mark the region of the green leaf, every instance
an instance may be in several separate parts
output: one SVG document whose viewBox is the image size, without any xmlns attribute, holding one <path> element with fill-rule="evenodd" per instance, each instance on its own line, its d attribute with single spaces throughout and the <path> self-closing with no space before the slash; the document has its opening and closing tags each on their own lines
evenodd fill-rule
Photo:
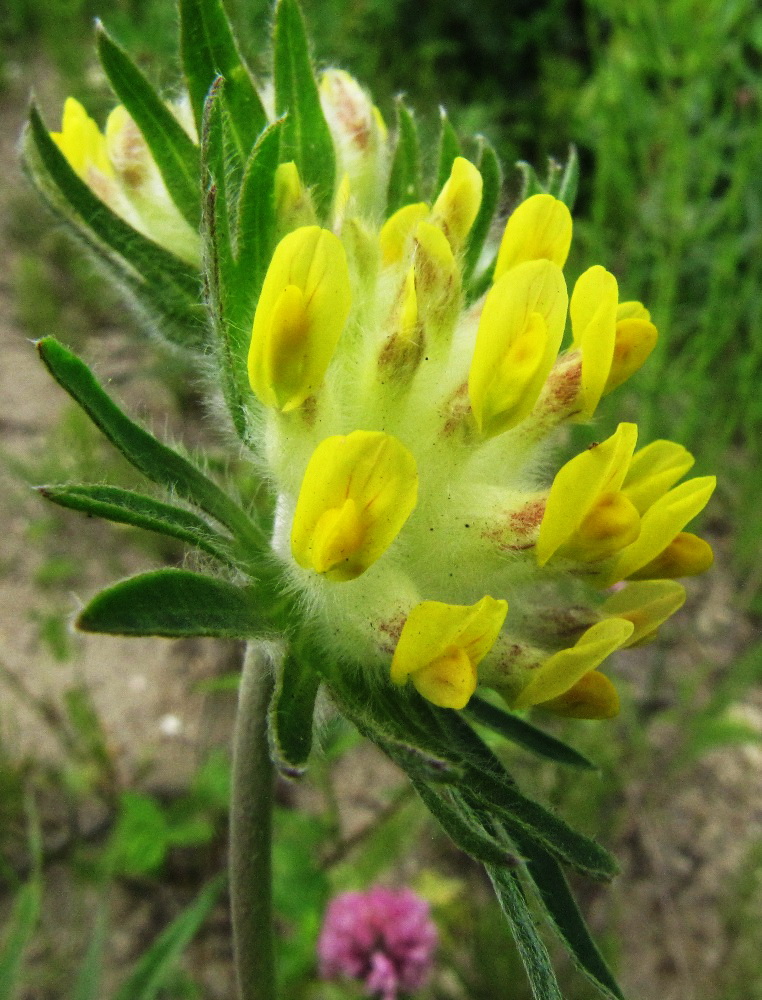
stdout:
<svg viewBox="0 0 762 1000">
<path fill-rule="evenodd" d="M 566 164 L 562 164 L 549 157 L 547 176 L 544 182 L 540 181 L 533 167 L 525 161 L 517 161 L 516 166 L 522 175 L 522 191 L 520 201 L 540 193 L 547 193 L 564 202 L 571 212 L 576 200 L 580 172 L 578 155 L 575 145 L 570 145 Z"/>
<path fill-rule="evenodd" d="M 413 784 L 422 800 L 444 831 L 457 847 L 476 860 L 499 867 L 515 866 L 517 860 L 504 845 L 484 831 L 480 824 L 473 822 L 472 813 L 452 791 L 439 789 L 435 790 L 423 782 L 413 780 Z"/>
<path fill-rule="evenodd" d="M 493 148 L 484 138 L 480 137 L 480 149 L 477 165 L 483 179 L 482 199 L 476 219 L 469 233 L 465 252 L 463 272 L 464 284 L 468 284 L 477 266 L 492 225 L 493 219 L 498 206 L 502 184 L 502 172 L 499 160 Z M 490 281 L 494 268 L 494 263 L 485 271 Z M 469 288 L 469 301 L 473 301 L 479 295 L 473 295 Z"/>
<path fill-rule="evenodd" d="M 289 651 L 279 667 L 275 690 L 269 713 L 270 737 L 278 759 L 286 766 L 286 770 L 299 772 L 307 762 L 311 750 L 314 723 L 313 719 L 315 704 L 320 678 L 308 662 Z"/>
<path fill-rule="evenodd" d="M 86 364 L 52 337 L 37 341 L 37 349 L 43 361 L 55 379 L 84 410 L 96 425 L 128 461 L 154 482 L 190 501 L 220 522 L 241 539 L 256 547 L 263 544 L 256 528 L 243 511 L 214 483 L 189 461 L 159 441 L 128 418 L 101 387 Z"/>
<path fill-rule="evenodd" d="M 227 638 L 261 637 L 273 632 L 271 621 L 262 611 L 259 591 L 253 587 L 239 587 L 215 578 L 177 569 L 164 569 L 134 576 L 100 592 L 81 612 L 76 623 L 77 627 L 86 632 L 116 635 L 168 637 L 207 636 Z"/>
<path fill-rule="evenodd" d="M 581 769 L 596 770 L 596 765 L 587 758 L 561 741 L 519 717 L 503 710 L 478 697 L 472 697 L 464 713 L 471 718 L 539 756 L 552 761 Z"/>
<path fill-rule="evenodd" d="M 159 501 L 149 496 L 111 486 L 64 485 L 60 486 L 41 486 L 36 489 L 43 497 L 60 506 L 116 522 L 130 525 L 178 539 L 200 548 L 229 565 L 234 562 L 230 547 L 232 541 L 213 530 L 202 518 L 182 508 Z"/>
<path fill-rule="evenodd" d="M 397 121 L 397 140 L 391 168 L 388 193 L 387 217 L 406 204 L 421 201 L 421 171 L 418 133 L 412 113 L 399 98 L 396 103 Z"/>
<path fill-rule="evenodd" d="M 233 124 L 235 139 L 241 159 L 245 162 L 259 134 L 267 124 L 266 114 L 261 101 L 239 52 L 228 20 L 220 0 L 179 0 L 181 55 L 189 93 L 199 134 L 201 133 L 205 102 L 212 86 L 218 75 L 226 79 L 225 100 Z"/>
<path fill-rule="evenodd" d="M 527 861 L 526 871 L 536 886 L 541 900 L 556 930 L 579 970 L 610 1000 L 624 1000 L 621 990 L 591 936 L 569 888 L 567 881 L 559 864 L 549 853 L 521 833 L 514 832 L 512 838 Z"/>
<path fill-rule="evenodd" d="M 436 185 L 432 200 L 434 200 L 442 189 L 449 178 L 454 160 L 461 155 L 460 142 L 444 108 L 440 108 L 440 118 L 441 118 Z"/>
<path fill-rule="evenodd" d="M 24 160 L 34 184 L 49 206 L 74 228 L 77 235 L 102 259 L 121 284 L 129 289 L 145 311 L 158 319 L 163 336 L 186 349 L 201 349 L 206 338 L 207 329 L 205 312 L 200 301 L 201 285 L 197 270 L 140 234 L 102 202 L 74 171 L 50 135 L 34 104 L 30 110 L 29 124 L 24 137 Z"/>
<path fill-rule="evenodd" d="M 97 21 L 98 52 L 103 68 L 117 96 L 139 128 L 150 150 L 170 194 L 178 209 L 193 228 L 198 229 L 200 218 L 200 169 L 198 149 L 174 115 L 125 51 L 111 39 L 101 24 Z"/>
<path fill-rule="evenodd" d="M 320 218 L 327 219 L 330 210 L 334 190 L 336 167 L 333 140 L 323 112 L 310 56 L 308 39 L 302 14 L 296 0 L 279 0 L 276 8 L 273 45 L 274 65 L 275 109 L 278 116 L 286 116 L 283 127 L 280 154 L 280 162 L 295 161 L 304 185 L 312 189 L 316 208 Z"/>
<path fill-rule="evenodd" d="M 523 795 L 515 786 L 498 776 L 469 767 L 463 784 L 469 791 L 467 798 L 479 803 L 479 808 L 489 810 L 494 817 L 504 824 L 510 833 L 516 830 L 525 834 L 543 846 L 554 856 L 578 871 L 599 880 L 610 880 L 620 871 L 615 859 L 597 842 L 575 830 L 545 807 Z"/>
<path fill-rule="evenodd" d="M 550 960 L 547 949 L 537 931 L 532 914 L 528 907 L 517 874 L 500 867 L 486 866 L 501 907 L 508 921 L 528 977 L 535 1000 L 563 1000 Z"/>
<path fill-rule="evenodd" d="M 113 1000 L 154 1000 L 178 961 L 215 906 L 225 884 L 225 875 L 220 875 L 205 887 L 193 903 L 181 913 L 155 941 L 139 960 L 131 974 L 116 993 Z"/>
<path fill-rule="evenodd" d="M 14 900 L 7 922 L 7 931 L 0 954 L 0 1000 L 13 1000 L 21 986 L 21 976 L 24 954 L 32 938 L 40 915 L 42 899 L 42 886 L 39 876 L 35 875 L 19 889 Z"/>
<path fill-rule="evenodd" d="M 284 120 L 280 119 L 263 132 L 246 165 L 239 198 L 236 237 L 240 301 L 233 303 L 235 318 L 244 328 L 248 340 L 257 300 L 275 247 L 276 226 L 275 175 L 279 162 L 279 153 Z"/>
</svg>

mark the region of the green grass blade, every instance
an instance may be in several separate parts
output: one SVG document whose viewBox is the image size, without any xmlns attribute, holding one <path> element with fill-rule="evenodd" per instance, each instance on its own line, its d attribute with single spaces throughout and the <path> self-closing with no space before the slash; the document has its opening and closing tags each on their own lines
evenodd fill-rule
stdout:
<svg viewBox="0 0 762 1000">
<path fill-rule="evenodd" d="M 179 569 L 163 569 L 131 577 L 97 594 L 78 616 L 76 626 L 86 632 L 115 635 L 178 638 L 189 636 L 204 636 L 228 638 L 261 637 L 274 632 L 271 622 L 263 613 L 261 597 L 254 587 L 241 588 L 215 578 Z"/>
<path fill-rule="evenodd" d="M 200 175 L 199 150 L 159 95 L 124 50 L 111 39 L 99 22 L 97 28 L 99 58 L 104 70 L 116 94 L 139 128 L 151 152 L 173 201 L 186 220 L 194 229 L 198 229 L 200 218 Z"/>
<path fill-rule="evenodd" d="M 225 885 L 226 877 L 221 875 L 206 886 L 192 904 L 181 913 L 155 941 L 139 960 L 129 977 L 117 991 L 113 1000 L 155 1000 L 168 975 L 173 969 L 213 909 Z"/>
<path fill-rule="evenodd" d="M 327 219 L 333 197 L 336 171 L 335 152 L 332 137 L 323 112 L 309 52 L 309 45 L 302 13 L 295 0 L 279 0 L 276 10 L 273 42 L 275 101 L 277 115 L 286 116 L 283 127 L 280 155 L 281 162 L 294 161 L 304 184 L 312 189 L 319 218 Z"/>
<path fill-rule="evenodd" d="M 36 875 L 18 890 L 8 921 L 8 927 L 4 943 L 0 955 L 0 1000 L 13 1000 L 21 985 L 20 978 L 23 965 L 24 954 L 34 933 L 40 914 L 42 898 L 42 887 L 40 877 Z"/>
<path fill-rule="evenodd" d="M 438 165 L 435 189 L 432 198 L 433 201 L 442 189 L 449 177 L 454 160 L 462 154 L 459 140 L 445 109 L 441 107 L 440 112 L 441 117 L 439 144 L 437 161 Z"/>
<path fill-rule="evenodd" d="M 101 983 L 105 951 L 108 940 L 108 905 L 105 898 L 97 910 L 90 940 L 71 995 L 70 1000 L 101 1000 L 102 996 Z"/>
<path fill-rule="evenodd" d="M 509 740 L 548 760 L 585 770 L 597 770 L 596 765 L 580 753 L 556 738 L 546 733 L 518 716 L 503 710 L 478 697 L 472 697 L 464 713 L 468 717 L 502 735 Z"/>
</svg>

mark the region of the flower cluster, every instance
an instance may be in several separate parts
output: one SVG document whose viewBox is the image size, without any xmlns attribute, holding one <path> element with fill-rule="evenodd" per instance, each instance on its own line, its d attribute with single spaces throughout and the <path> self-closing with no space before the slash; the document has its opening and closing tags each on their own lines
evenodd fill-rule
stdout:
<svg viewBox="0 0 762 1000">
<path fill-rule="evenodd" d="M 612 435 L 567 462 L 547 484 L 552 442 L 563 424 L 592 420 L 600 401 L 641 367 L 656 344 L 657 331 L 642 303 L 620 300 L 616 277 L 598 264 L 582 272 L 569 297 L 563 270 L 572 242 L 572 219 L 565 201 L 543 192 L 521 202 L 506 223 L 484 293 L 469 299 L 466 280 L 471 234 L 480 221 L 484 177 L 469 159 L 453 155 L 446 179 L 431 202 L 412 200 L 402 192 L 401 207 L 385 213 L 392 147 L 382 117 L 356 82 L 344 72 L 328 70 L 318 91 L 338 162 L 330 218 L 320 220 L 314 199 L 295 162 L 282 162 L 273 175 L 278 237 L 256 304 L 248 349 L 249 396 L 243 406 L 246 435 L 278 500 L 272 547 L 322 640 L 344 660 L 358 662 L 398 685 L 409 682 L 436 706 L 464 708 L 479 683 L 497 690 L 514 709 L 534 706 L 580 718 L 607 718 L 618 712 L 617 692 L 599 667 L 613 651 L 653 638 L 660 624 L 683 604 L 686 592 L 676 578 L 705 571 L 713 559 L 708 543 L 682 529 L 705 507 L 715 484 L 711 476 L 678 483 L 694 461 L 682 446 L 662 439 L 638 448 L 636 425 L 622 422 Z M 151 162 L 122 108 L 112 113 L 104 138 L 79 106 L 69 101 L 57 142 L 76 171 L 125 216 L 136 209 L 135 162 Z M 154 239 L 174 246 L 178 225 L 190 228 L 178 215 L 171 224 L 153 217 Z"/>
<path fill-rule="evenodd" d="M 336 896 L 328 906 L 318 944 L 320 974 L 323 979 L 347 978 L 362 981 L 368 995 L 387 1000 L 396 1000 L 401 993 L 410 994 L 424 986 L 430 972 L 438 938 L 436 929 L 430 918 L 428 904 L 408 889 L 395 890 L 377 886 L 365 892 L 345 892 Z"/>
</svg>

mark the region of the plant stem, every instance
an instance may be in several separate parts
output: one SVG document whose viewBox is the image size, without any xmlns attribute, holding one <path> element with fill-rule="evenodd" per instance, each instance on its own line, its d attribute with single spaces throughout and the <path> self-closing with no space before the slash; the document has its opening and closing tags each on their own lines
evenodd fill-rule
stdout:
<svg viewBox="0 0 762 1000">
<path fill-rule="evenodd" d="M 240 1000 L 276 1000 L 272 892 L 271 848 L 274 772 L 269 750 L 267 727 L 267 715 L 273 689 L 273 678 L 270 659 L 260 643 L 250 642 L 246 648 L 234 735 L 230 827 L 230 889 L 235 961 Z"/>
</svg>

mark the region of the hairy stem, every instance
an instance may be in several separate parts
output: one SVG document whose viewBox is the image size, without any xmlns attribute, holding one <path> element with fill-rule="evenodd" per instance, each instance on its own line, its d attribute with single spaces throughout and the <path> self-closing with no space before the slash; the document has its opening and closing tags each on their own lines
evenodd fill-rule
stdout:
<svg viewBox="0 0 762 1000">
<path fill-rule="evenodd" d="M 273 688 L 273 678 L 271 661 L 261 644 L 252 642 L 246 647 L 234 736 L 230 828 L 230 888 L 235 960 L 240 1000 L 276 1000 L 272 892 L 271 847 L 274 773 L 268 745 L 267 715 Z"/>
</svg>

